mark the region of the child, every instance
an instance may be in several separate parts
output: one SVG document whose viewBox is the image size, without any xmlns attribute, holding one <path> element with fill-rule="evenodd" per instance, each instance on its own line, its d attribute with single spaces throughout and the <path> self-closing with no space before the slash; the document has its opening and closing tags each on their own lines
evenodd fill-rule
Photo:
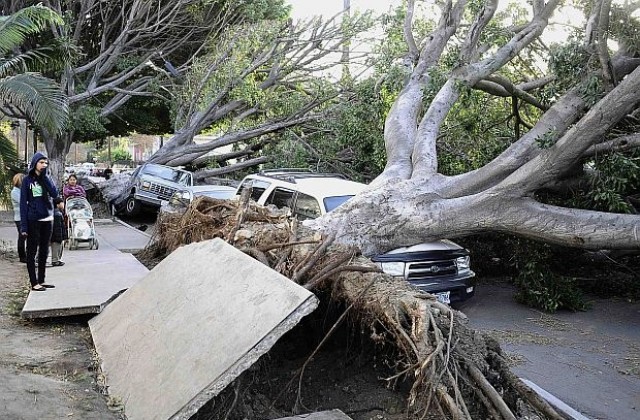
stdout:
<svg viewBox="0 0 640 420">
<path fill-rule="evenodd" d="M 66 226 L 64 222 L 63 212 L 56 208 L 54 211 L 54 220 L 51 240 L 52 262 L 52 266 L 56 267 L 64 265 L 64 261 L 61 260 L 63 252 L 63 242 L 68 239 L 68 234 Z"/>
</svg>

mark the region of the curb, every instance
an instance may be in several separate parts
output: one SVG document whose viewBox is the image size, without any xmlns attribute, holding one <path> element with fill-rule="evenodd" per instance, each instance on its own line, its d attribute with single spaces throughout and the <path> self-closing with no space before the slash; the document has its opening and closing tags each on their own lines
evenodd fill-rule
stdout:
<svg viewBox="0 0 640 420">
<path fill-rule="evenodd" d="M 592 420 L 585 416 L 562 401 L 547 391 L 537 385 L 531 381 L 523 378 L 520 378 L 524 383 L 541 397 L 554 407 L 570 418 L 572 420 Z"/>
</svg>

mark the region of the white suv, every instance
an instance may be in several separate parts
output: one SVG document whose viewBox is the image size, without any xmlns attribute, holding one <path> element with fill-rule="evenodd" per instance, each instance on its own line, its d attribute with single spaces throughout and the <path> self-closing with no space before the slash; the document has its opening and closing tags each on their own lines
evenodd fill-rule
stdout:
<svg viewBox="0 0 640 420">
<path fill-rule="evenodd" d="M 422 290 L 436 295 L 441 302 L 446 303 L 466 300 L 475 294 L 472 279 L 476 274 L 470 269 L 469 252 L 454 242 L 447 240 L 443 240 L 395 249 L 371 258 L 387 274 L 400 277 Z M 245 177 L 238 188 L 236 194 L 240 194 L 244 189 L 251 188 L 251 198 L 261 205 L 274 205 L 279 208 L 286 207 L 290 208 L 294 216 L 301 220 L 318 217 L 336 208 L 365 188 L 364 184 L 350 181 L 337 174 L 316 173 L 298 169 L 280 169 L 265 171 Z"/>
</svg>

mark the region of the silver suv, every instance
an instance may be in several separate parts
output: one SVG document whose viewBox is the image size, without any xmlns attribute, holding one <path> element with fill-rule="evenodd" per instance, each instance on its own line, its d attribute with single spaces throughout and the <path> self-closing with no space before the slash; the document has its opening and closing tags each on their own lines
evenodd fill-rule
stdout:
<svg viewBox="0 0 640 420">
<path fill-rule="evenodd" d="M 184 188 L 193 186 L 193 176 L 190 172 L 177 168 L 157 164 L 147 163 L 136 169 L 133 173 L 124 193 L 114 204 L 116 213 L 123 213 L 128 216 L 133 216 L 137 214 L 144 208 L 151 208 L 155 210 L 159 209 L 163 201 L 168 200 L 176 191 Z"/>
<path fill-rule="evenodd" d="M 403 278 L 411 284 L 424 291 L 435 294 L 440 302 L 447 303 L 463 301 L 473 296 L 474 292 L 473 278 L 475 274 L 470 268 L 469 251 L 449 240 L 441 240 L 392 250 L 384 254 L 374 256 L 372 260 L 387 274 Z M 245 177 L 238 188 L 236 194 L 240 194 L 244 189 L 251 188 L 251 198 L 261 205 L 274 205 L 279 208 L 286 207 L 290 208 L 294 216 L 301 220 L 318 217 L 334 209 L 363 190 L 366 185 L 347 180 L 342 176 L 334 174 L 318 173 L 297 169 L 281 169 L 265 171 Z"/>
</svg>

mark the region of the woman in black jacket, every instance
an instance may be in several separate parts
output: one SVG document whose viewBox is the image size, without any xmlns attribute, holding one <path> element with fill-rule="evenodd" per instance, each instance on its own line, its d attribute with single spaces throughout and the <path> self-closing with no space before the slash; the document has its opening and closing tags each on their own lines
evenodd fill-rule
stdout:
<svg viewBox="0 0 640 420">
<path fill-rule="evenodd" d="M 28 173 L 23 180 L 20 197 L 21 233 L 26 238 L 27 266 L 32 291 L 42 291 L 55 286 L 45 283 L 45 269 L 51 237 L 53 224 L 53 209 L 55 204 L 61 211 L 65 208 L 52 179 L 47 175 L 48 161 L 47 157 L 41 152 L 36 152 L 32 158 Z M 36 276 L 35 263 L 36 252 L 38 256 L 38 271 Z"/>
</svg>

